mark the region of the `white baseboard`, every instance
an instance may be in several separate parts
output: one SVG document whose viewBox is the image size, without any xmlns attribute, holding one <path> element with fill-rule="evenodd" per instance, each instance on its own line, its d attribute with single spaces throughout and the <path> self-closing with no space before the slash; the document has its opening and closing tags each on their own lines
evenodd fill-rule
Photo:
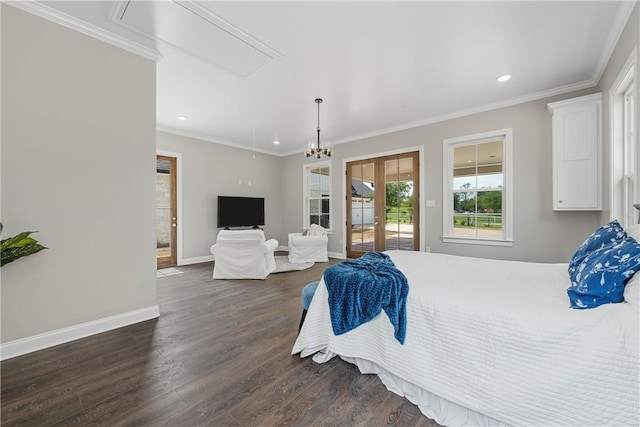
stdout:
<svg viewBox="0 0 640 427">
<path fill-rule="evenodd" d="M 213 255 L 210 255 L 206 256 L 196 257 L 183 259 L 178 262 L 178 265 L 187 265 L 214 261 L 214 257 Z"/>
<path fill-rule="evenodd" d="M 4 360 L 71 341 L 144 321 L 159 317 L 159 306 L 155 305 L 149 307 L 120 314 L 85 323 L 72 326 L 37 335 L 0 344 L 0 360 Z"/>
</svg>

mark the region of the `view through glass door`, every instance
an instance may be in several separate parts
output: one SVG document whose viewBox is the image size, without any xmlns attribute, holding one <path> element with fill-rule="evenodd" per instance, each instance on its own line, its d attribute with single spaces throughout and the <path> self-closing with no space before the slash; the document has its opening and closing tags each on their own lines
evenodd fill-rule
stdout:
<svg viewBox="0 0 640 427">
<path fill-rule="evenodd" d="M 158 155 L 156 163 L 156 229 L 157 251 L 157 268 L 162 268 L 174 266 L 177 262 L 177 252 L 176 248 L 177 234 L 177 214 L 176 191 L 176 158 Z"/>
<path fill-rule="evenodd" d="M 418 151 L 357 161 L 347 163 L 347 258 L 356 258 L 369 251 L 380 251 L 396 249 L 403 250 L 419 250 L 419 160 Z"/>
</svg>

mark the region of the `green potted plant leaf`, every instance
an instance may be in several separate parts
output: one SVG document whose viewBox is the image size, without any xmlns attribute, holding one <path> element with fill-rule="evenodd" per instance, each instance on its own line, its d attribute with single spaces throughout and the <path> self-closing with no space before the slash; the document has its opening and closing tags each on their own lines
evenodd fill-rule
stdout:
<svg viewBox="0 0 640 427">
<path fill-rule="evenodd" d="M 19 258 L 33 254 L 47 248 L 39 244 L 38 241 L 30 236 L 34 231 L 26 231 L 9 238 L 0 241 L 0 250 L 1 256 L 0 267 Z"/>
</svg>

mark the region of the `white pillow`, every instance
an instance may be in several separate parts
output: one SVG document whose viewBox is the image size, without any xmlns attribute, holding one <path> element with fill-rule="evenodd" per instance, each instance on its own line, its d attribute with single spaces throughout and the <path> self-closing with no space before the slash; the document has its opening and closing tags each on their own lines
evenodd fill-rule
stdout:
<svg viewBox="0 0 640 427">
<path fill-rule="evenodd" d="M 625 302 L 632 304 L 636 306 L 640 306 L 640 271 L 634 274 L 629 280 L 626 284 L 624 290 L 624 298 Z"/>
<path fill-rule="evenodd" d="M 311 236 L 321 236 L 325 235 L 325 230 L 322 226 L 315 224 L 311 224 L 309 232 L 310 237 Z"/>
<path fill-rule="evenodd" d="M 218 239 L 223 240 L 259 240 L 260 242 L 264 242 L 265 238 L 263 230 L 257 230 L 251 229 L 249 230 L 221 230 L 218 235 Z"/>
<path fill-rule="evenodd" d="M 636 225 L 629 226 L 625 228 L 626 233 L 627 231 L 628 236 L 633 237 L 636 241 L 640 242 L 640 224 L 634 224 Z"/>
<path fill-rule="evenodd" d="M 636 306 L 640 306 L 640 272 L 636 272 L 626 284 L 624 291 L 624 300 Z M 640 243 L 640 224 L 635 224 L 624 228 L 628 236 L 633 238 Z"/>
</svg>

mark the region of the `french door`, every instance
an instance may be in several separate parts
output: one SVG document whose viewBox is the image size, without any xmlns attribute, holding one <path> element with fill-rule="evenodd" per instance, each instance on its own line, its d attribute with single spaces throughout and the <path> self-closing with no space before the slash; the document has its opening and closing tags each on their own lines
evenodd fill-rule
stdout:
<svg viewBox="0 0 640 427">
<path fill-rule="evenodd" d="M 418 151 L 362 160 L 347 163 L 346 178 L 347 186 L 347 258 L 356 258 L 369 251 L 400 250 L 420 250 L 420 227 L 419 220 L 420 216 L 419 159 Z"/>
<path fill-rule="evenodd" d="M 157 155 L 156 166 L 156 229 L 157 251 L 157 268 L 163 268 L 173 266 L 177 264 L 177 208 L 176 196 L 177 192 L 176 185 L 176 158 L 167 156 Z"/>
</svg>

